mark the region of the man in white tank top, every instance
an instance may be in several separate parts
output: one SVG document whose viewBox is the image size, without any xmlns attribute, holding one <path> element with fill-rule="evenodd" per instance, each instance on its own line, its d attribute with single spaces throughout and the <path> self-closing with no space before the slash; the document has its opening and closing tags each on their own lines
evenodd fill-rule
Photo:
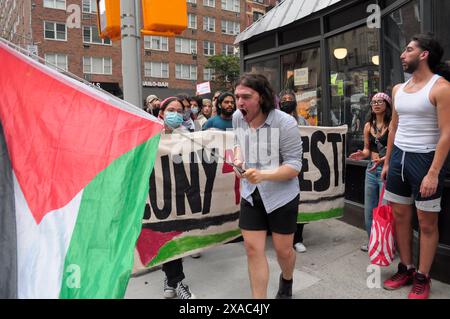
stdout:
<svg viewBox="0 0 450 319">
<path fill-rule="evenodd" d="M 448 76 L 448 71 L 440 62 L 443 55 L 443 48 L 429 35 L 416 35 L 400 56 L 404 71 L 413 75 L 406 83 L 396 85 L 393 90 L 393 112 L 389 132 L 387 153 L 381 179 L 388 179 L 384 199 L 390 201 L 394 213 L 396 241 L 401 261 L 396 274 L 384 282 L 384 288 L 390 290 L 413 284 L 412 290 L 407 297 L 411 299 L 427 299 L 430 291 L 430 279 L 429 274 L 438 243 L 438 219 L 445 172 L 445 161 L 450 149 L 450 83 L 438 73 Z M 420 229 L 420 254 L 417 272 L 412 260 L 412 229 L 413 203 L 416 207 Z"/>
</svg>

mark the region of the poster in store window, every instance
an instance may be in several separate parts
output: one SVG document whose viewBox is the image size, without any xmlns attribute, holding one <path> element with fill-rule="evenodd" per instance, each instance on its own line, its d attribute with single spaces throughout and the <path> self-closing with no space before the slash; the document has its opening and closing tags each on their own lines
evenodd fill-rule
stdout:
<svg viewBox="0 0 450 319">
<path fill-rule="evenodd" d="M 309 84 L 308 73 L 309 71 L 307 67 L 305 68 L 295 69 L 294 72 L 294 85 L 296 86 L 307 85 Z"/>
<path fill-rule="evenodd" d="M 309 125 L 314 126 L 318 126 L 317 98 L 317 92 L 318 91 L 314 90 L 299 92 L 296 94 L 297 104 L 297 114 L 305 118 Z"/>
</svg>

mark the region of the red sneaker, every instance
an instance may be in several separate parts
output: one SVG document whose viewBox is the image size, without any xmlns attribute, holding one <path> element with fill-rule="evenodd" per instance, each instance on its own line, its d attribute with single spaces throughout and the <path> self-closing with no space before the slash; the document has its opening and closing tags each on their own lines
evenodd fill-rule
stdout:
<svg viewBox="0 0 450 319">
<path fill-rule="evenodd" d="M 414 268 L 407 270 L 407 266 L 401 263 L 399 263 L 397 273 L 395 274 L 390 278 L 384 281 L 383 288 L 389 290 L 393 290 L 398 289 L 404 286 L 409 285 L 413 283 L 413 276 L 415 272 Z"/>
<path fill-rule="evenodd" d="M 430 277 L 416 272 L 414 276 L 414 282 L 411 291 L 408 296 L 408 299 L 428 299 L 429 297 L 430 290 L 431 286 L 431 281 Z"/>
</svg>

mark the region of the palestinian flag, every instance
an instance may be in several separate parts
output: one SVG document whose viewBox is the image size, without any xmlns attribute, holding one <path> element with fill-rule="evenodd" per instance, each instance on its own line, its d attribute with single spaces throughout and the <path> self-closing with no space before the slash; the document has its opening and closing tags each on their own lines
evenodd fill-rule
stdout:
<svg viewBox="0 0 450 319">
<path fill-rule="evenodd" d="M 69 78 L 20 54 L 0 43 L 0 280 L 0 298 L 120 298 L 124 296 L 133 264 L 134 248 L 142 226 L 142 216 L 162 126 L 160 122 L 140 109 Z"/>
</svg>

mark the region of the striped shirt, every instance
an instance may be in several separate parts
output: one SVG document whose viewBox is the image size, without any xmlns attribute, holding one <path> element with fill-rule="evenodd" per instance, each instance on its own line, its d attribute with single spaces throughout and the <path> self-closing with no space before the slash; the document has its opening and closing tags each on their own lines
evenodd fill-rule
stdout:
<svg viewBox="0 0 450 319">
<path fill-rule="evenodd" d="M 302 143 L 300 133 L 295 120 L 293 117 L 279 110 L 275 109 L 270 112 L 265 122 L 258 129 L 252 129 L 244 119 L 240 111 L 236 111 L 233 115 L 233 129 L 235 136 L 235 146 L 239 146 L 245 163 L 244 168 L 255 168 L 259 170 L 270 169 L 275 169 L 282 165 L 288 165 L 300 173 L 302 166 Z M 300 191 L 298 177 L 281 182 L 271 181 L 264 181 L 258 184 L 251 184 L 245 179 L 241 179 L 240 186 L 241 197 L 253 205 L 252 194 L 257 187 L 261 196 L 265 209 L 268 214 L 288 203 L 295 198 Z"/>
</svg>

